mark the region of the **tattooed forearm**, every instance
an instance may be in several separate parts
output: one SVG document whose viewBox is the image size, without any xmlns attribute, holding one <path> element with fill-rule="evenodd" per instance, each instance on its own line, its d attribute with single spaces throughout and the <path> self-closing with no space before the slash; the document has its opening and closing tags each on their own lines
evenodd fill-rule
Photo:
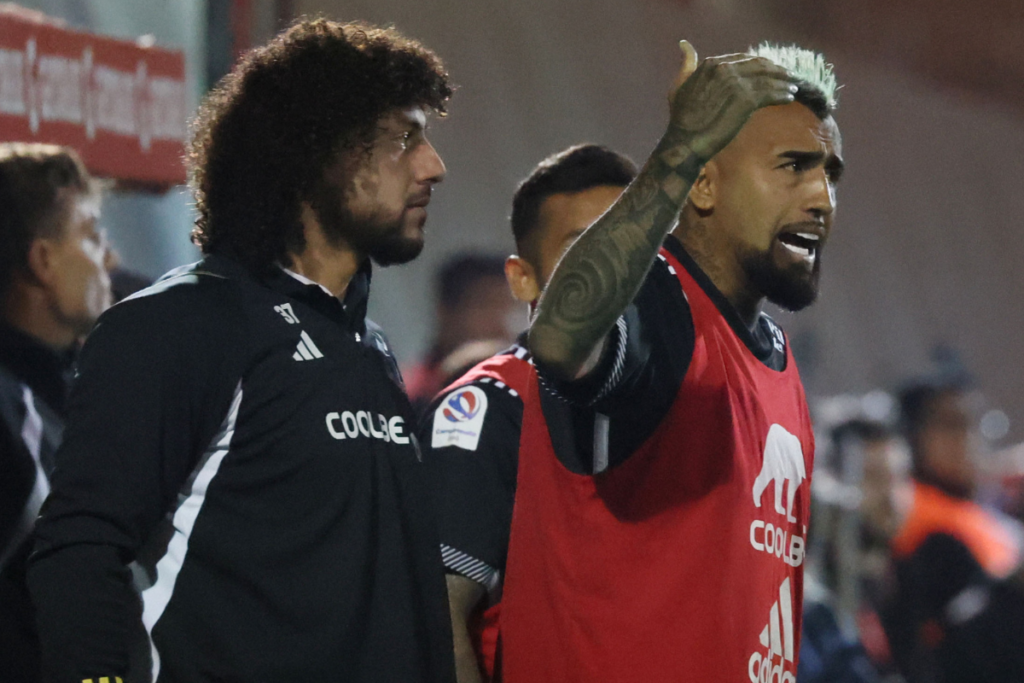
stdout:
<svg viewBox="0 0 1024 683">
<path fill-rule="evenodd" d="M 539 303 L 537 316 L 531 328 L 529 342 L 534 355 L 555 373 L 567 378 L 574 377 L 637 293 L 665 236 L 673 226 L 682 204 L 703 163 L 680 138 L 686 132 L 671 128 L 641 172 L 612 208 L 579 238 L 561 260 Z"/>
</svg>

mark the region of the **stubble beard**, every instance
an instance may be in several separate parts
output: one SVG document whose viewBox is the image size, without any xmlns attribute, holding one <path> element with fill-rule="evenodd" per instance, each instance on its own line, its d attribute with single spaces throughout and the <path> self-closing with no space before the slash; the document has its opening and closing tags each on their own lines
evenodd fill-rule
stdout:
<svg viewBox="0 0 1024 683">
<path fill-rule="evenodd" d="M 820 250 L 815 255 L 814 265 L 809 273 L 798 265 L 779 267 L 774 261 L 771 248 L 767 250 L 748 253 L 742 260 L 742 267 L 753 287 L 771 302 L 787 310 L 795 312 L 802 310 L 812 304 L 817 299 L 821 262 Z"/>
<path fill-rule="evenodd" d="M 424 244 L 421 238 L 404 235 L 404 211 L 395 218 L 385 218 L 377 214 L 366 217 L 357 217 L 333 195 L 328 194 L 313 203 L 313 208 L 327 239 L 334 245 L 345 244 L 360 254 L 366 255 L 381 267 L 406 263 L 415 259 L 422 251 Z"/>
</svg>

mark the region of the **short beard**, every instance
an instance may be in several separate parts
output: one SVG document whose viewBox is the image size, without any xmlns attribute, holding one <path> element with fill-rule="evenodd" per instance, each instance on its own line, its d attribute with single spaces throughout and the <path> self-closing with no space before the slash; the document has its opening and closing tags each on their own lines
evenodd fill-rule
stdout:
<svg viewBox="0 0 1024 683">
<path fill-rule="evenodd" d="M 360 254 L 366 255 L 381 267 L 406 263 L 416 258 L 423 250 L 423 240 L 405 237 L 402 233 L 403 228 L 402 217 L 392 221 L 384 221 L 375 216 L 364 218 L 357 218 L 344 206 L 337 190 L 326 184 L 314 198 L 311 205 L 328 242 L 335 246 L 344 244 Z"/>
<path fill-rule="evenodd" d="M 755 289 L 771 302 L 789 311 L 801 311 L 817 299 L 821 256 L 820 252 L 815 255 L 815 261 L 810 274 L 796 265 L 780 269 L 775 263 L 770 249 L 766 251 L 749 253 L 742 259 L 741 264 L 746 275 Z"/>
</svg>

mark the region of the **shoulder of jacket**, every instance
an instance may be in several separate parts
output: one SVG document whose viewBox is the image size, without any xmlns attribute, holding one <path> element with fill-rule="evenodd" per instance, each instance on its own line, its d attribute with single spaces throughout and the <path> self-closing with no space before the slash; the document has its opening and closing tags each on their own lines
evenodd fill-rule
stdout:
<svg viewBox="0 0 1024 683">
<path fill-rule="evenodd" d="M 438 396 L 444 396 L 471 386 L 480 388 L 490 395 L 508 395 L 520 404 L 531 374 L 535 369 L 527 357 L 517 357 L 511 350 L 485 360 L 470 370 L 444 390 Z"/>
<path fill-rule="evenodd" d="M 249 325 L 245 309 L 246 296 L 237 282 L 225 276 L 196 270 L 178 269 L 152 285 L 117 303 L 100 316 L 96 331 L 104 327 L 116 329 L 118 333 L 140 338 L 166 336 L 178 339 L 219 337 L 223 334 L 242 334 Z"/>
</svg>

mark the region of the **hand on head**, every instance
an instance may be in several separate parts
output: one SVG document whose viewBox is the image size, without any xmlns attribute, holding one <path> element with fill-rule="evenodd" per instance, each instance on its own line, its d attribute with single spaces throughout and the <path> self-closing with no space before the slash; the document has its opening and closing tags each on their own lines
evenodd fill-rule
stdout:
<svg viewBox="0 0 1024 683">
<path fill-rule="evenodd" d="M 678 138 L 678 142 L 704 161 L 709 160 L 732 140 L 754 112 L 759 108 L 793 102 L 797 89 L 796 80 L 788 71 L 767 59 L 743 54 L 734 54 L 708 58 L 698 64 L 695 49 L 685 40 L 679 42 L 683 55 L 683 62 L 670 97 L 670 112 L 669 133 Z"/>
</svg>

